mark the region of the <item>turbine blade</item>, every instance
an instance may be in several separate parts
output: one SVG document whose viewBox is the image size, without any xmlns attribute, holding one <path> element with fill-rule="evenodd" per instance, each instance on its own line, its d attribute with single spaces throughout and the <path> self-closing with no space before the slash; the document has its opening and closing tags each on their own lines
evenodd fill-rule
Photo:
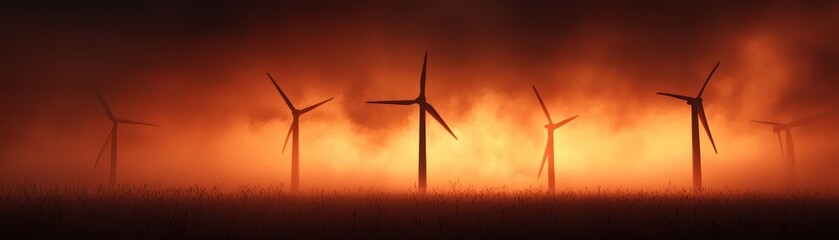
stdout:
<svg viewBox="0 0 839 240">
<path fill-rule="evenodd" d="M 700 103 L 699 110 L 700 110 L 699 115 L 700 119 L 709 138 L 711 142 L 714 149 L 715 153 L 718 153 L 709 127 L 707 122 L 706 115 L 704 109 L 704 105 L 703 107 Z"/>
<path fill-rule="evenodd" d="M 766 124 L 776 126 L 786 126 L 786 124 L 779 123 L 773 122 L 763 121 L 751 120 L 752 122 Z"/>
<path fill-rule="evenodd" d="M 535 87 L 535 86 L 532 85 L 532 87 L 535 93 L 546 116 L 549 121 L 549 124 L 553 123 L 545 104 L 544 103 L 540 95 Z"/>
<path fill-rule="evenodd" d="M 537 174 L 537 179 L 539 179 L 543 170 L 545 164 L 548 157 L 549 149 L 551 146 L 549 141 L 546 145 L 542 160 L 542 162 L 540 166 L 538 176 Z"/>
<path fill-rule="evenodd" d="M 148 123 L 141 122 L 132 120 L 122 119 L 116 119 L 115 121 L 119 123 L 128 124 L 144 125 L 151 126 L 159 127 L 159 125 Z"/>
<path fill-rule="evenodd" d="M 782 160 L 785 160 L 785 156 L 783 144 L 781 135 L 781 131 L 779 131 L 777 132 L 780 148 L 782 155 Z"/>
<path fill-rule="evenodd" d="M 280 87 L 272 77 L 269 73 L 266 73 L 269 78 L 272 82 L 288 106 L 292 111 L 295 111 L 296 109 L 291 102 L 284 92 L 282 91 Z"/>
<path fill-rule="evenodd" d="M 334 98 L 330 98 L 323 101 L 308 107 L 301 110 L 300 113 L 301 114 L 303 114 L 310 111 L 327 102 L 333 99 Z"/>
<path fill-rule="evenodd" d="M 573 120 L 578 117 L 580 116 L 578 115 L 571 117 L 555 124 L 552 124 L 553 129 L 554 128 L 557 128 L 562 126 Z"/>
<path fill-rule="evenodd" d="M 801 119 L 795 120 L 789 123 L 790 127 L 796 127 L 800 126 L 814 123 L 822 120 L 831 116 L 835 114 L 837 112 L 826 112 L 828 113 L 823 113 L 807 117 Z"/>
<path fill-rule="evenodd" d="M 450 128 L 447 125 L 436 110 L 429 104 L 424 102 L 426 111 L 443 126 L 457 141 L 457 138 Z"/>
<path fill-rule="evenodd" d="M 710 73 L 708 77 L 703 85 L 703 86 L 696 98 L 701 98 L 702 95 L 711 77 L 714 73 L 718 66 L 719 66 L 720 62 L 718 60 L 718 62 L 714 67 Z"/>
<path fill-rule="evenodd" d="M 424 57 L 422 69 L 420 81 L 420 96 L 425 96 L 426 75 L 427 57 L 427 50 Z"/>
<path fill-rule="evenodd" d="M 98 155 L 92 170 L 94 172 L 97 167 L 98 163 L 104 150 L 108 144 L 111 137 L 112 137 L 113 133 L 113 127 L 109 133 L 109 134 Z"/>
<path fill-rule="evenodd" d="M 288 141 L 292 133 L 294 125 L 296 124 L 296 120 L 294 121 L 293 121 L 288 131 L 287 136 L 283 145 L 282 153 L 284 153 L 284 149 L 285 150 L 288 143 Z"/>
<path fill-rule="evenodd" d="M 107 102 L 97 87 L 94 86 L 93 89 L 94 92 L 103 108 L 108 116 L 110 120 L 114 121 L 116 119 L 115 118 Z"/>
<path fill-rule="evenodd" d="M 419 103 L 415 100 L 389 100 L 385 101 L 368 101 L 365 103 L 378 104 L 382 104 L 401 105 L 410 105 Z"/>
<path fill-rule="evenodd" d="M 692 101 L 696 100 L 694 98 L 681 95 L 674 94 L 661 92 L 658 92 L 655 94 L 667 96 L 683 100 L 688 101 Z"/>
</svg>

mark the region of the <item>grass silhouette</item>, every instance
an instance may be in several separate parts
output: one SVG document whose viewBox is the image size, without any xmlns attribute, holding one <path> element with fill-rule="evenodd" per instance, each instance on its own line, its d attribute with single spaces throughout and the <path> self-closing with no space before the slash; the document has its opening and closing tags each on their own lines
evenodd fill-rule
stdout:
<svg viewBox="0 0 839 240">
<path fill-rule="evenodd" d="M 688 239 L 737 238 L 812 238 L 839 234 L 839 203 L 836 196 L 824 193 L 798 192 L 789 194 L 706 190 L 700 193 L 674 188 L 657 191 L 588 190 L 573 191 L 565 190 L 551 194 L 544 189 L 513 190 L 463 187 L 456 181 L 447 189 L 431 189 L 425 194 L 417 194 L 415 189 L 391 192 L 364 190 L 349 192 L 308 191 L 292 194 L 282 187 L 243 186 L 234 191 L 223 191 L 217 187 L 175 187 L 118 185 L 114 188 L 0 182 L 0 236 L 17 238 L 138 238 L 147 239 L 170 238 L 269 238 L 276 239 L 299 238 L 386 238 L 390 239 L 483 238 L 506 238 L 525 239 L 541 237 L 560 238 L 665 238 Z"/>
</svg>

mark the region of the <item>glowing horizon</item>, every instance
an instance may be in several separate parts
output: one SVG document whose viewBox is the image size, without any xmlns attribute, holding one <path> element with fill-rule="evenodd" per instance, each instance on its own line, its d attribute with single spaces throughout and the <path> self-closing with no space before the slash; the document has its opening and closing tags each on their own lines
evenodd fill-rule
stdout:
<svg viewBox="0 0 839 240">
<path fill-rule="evenodd" d="M 220 9 L 223 17 L 194 15 L 194 23 L 167 11 L 145 10 L 130 11 L 108 22 L 78 15 L 2 15 L 5 20 L 23 22 L 8 28 L 9 59 L 3 65 L 13 70 L 2 73 L 3 135 L 0 139 L 0 182 L 26 178 L 42 181 L 91 184 L 107 183 L 107 161 L 91 172 L 98 151 L 111 125 L 88 86 L 93 82 L 105 92 L 115 115 L 152 122 L 162 127 L 120 130 L 119 181 L 173 185 L 290 184 L 291 152 L 279 153 L 292 119 L 286 106 L 264 74 L 269 71 L 298 106 L 308 106 L 334 96 L 334 100 L 305 115 L 300 123 L 300 183 L 302 189 L 407 189 L 417 184 L 417 108 L 365 105 L 366 100 L 410 98 L 417 95 L 423 52 L 428 51 L 427 97 L 459 139 L 455 140 L 433 120 L 427 120 L 428 182 L 430 188 L 447 188 L 452 180 L 479 188 L 504 186 L 511 189 L 547 187 L 546 180 L 536 178 L 545 144 L 544 115 L 530 87 L 536 84 L 554 120 L 581 115 L 555 133 L 556 181 L 558 189 L 612 188 L 655 189 L 668 186 L 691 187 L 690 108 L 654 93 L 696 94 L 714 63 L 722 61 L 703 95 L 707 116 L 719 153 L 715 154 L 703 129 L 700 133 L 704 186 L 710 188 L 773 190 L 784 189 L 781 155 L 776 136 L 768 127 L 748 120 L 787 121 L 838 109 L 835 35 L 831 23 L 839 22 L 839 5 L 833 4 L 816 9 L 773 4 L 740 6 L 724 5 L 712 12 L 704 5 L 661 10 L 629 5 L 627 10 L 582 3 L 550 13 L 513 4 L 496 3 L 479 6 L 444 1 L 400 7 L 407 9 L 398 16 L 375 4 L 346 7 L 345 12 L 322 6 Z M 795 130 L 797 164 L 801 188 L 835 190 L 838 165 L 834 120 L 820 122 Z M 162 15 L 151 20 L 147 11 Z M 696 18 L 677 18 L 679 12 Z M 41 32 L 56 32 L 53 38 Z"/>
</svg>

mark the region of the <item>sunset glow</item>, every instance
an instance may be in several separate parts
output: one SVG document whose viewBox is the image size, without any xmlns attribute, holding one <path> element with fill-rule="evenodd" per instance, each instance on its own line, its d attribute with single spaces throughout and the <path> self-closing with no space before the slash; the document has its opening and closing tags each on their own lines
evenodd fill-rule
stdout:
<svg viewBox="0 0 839 240">
<path fill-rule="evenodd" d="M 98 184 L 107 182 L 107 168 L 92 169 L 95 157 L 111 125 L 88 86 L 93 83 L 100 87 L 117 115 L 158 123 L 160 128 L 125 128 L 120 130 L 120 181 L 135 184 L 192 185 L 289 185 L 290 151 L 280 152 L 291 121 L 290 113 L 264 73 L 269 71 L 296 104 L 304 107 L 334 96 L 332 101 L 301 117 L 300 152 L 301 188 L 345 190 L 367 189 L 406 190 L 417 184 L 417 107 L 375 107 L 363 102 L 378 99 L 409 99 L 416 96 L 423 52 L 429 51 L 427 97 L 459 139 L 455 140 L 429 116 L 427 126 L 429 188 L 447 188 L 454 182 L 477 188 L 546 188 L 545 178 L 536 178 L 545 142 L 544 117 L 530 86 L 537 85 L 554 120 L 581 115 L 555 132 L 556 181 L 559 189 L 658 189 L 670 186 L 690 188 L 690 107 L 654 94 L 660 91 L 694 96 L 715 62 L 721 63 L 703 96 L 710 126 L 720 153 L 715 154 L 704 132 L 700 134 L 705 185 L 712 188 L 781 190 L 783 166 L 775 135 L 769 127 L 748 122 L 757 119 L 786 122 L 837 108 L 836 25 L 839 20 L 839 4 L 810 8 L 770 4 L 754 6 L 707 7 L 709 11 L 689 11 L 694 6 L 652 9 L 636 6 L 624 8 L 582 5 L 555 12 L 517 9 L 504 3 L 476 6 L 440 1 L 416 6 L 389 6 L 407 10 L 398 15 L 380 7 L 285 5 L 272 9 L 234 8 L 222 16 L 180 18 L 161 9 L 150 9 L 158 18 L 144 19 L 145 12 L 129 12 L 122 16 L 3 15 L 3 21 L 22 20 L 22 24 L 0 26 L 8 35 L 2 74 L 2 142 L 0 180 L 30 179 L 47 182 Z M 795 129 L 799 184 L 814 189 L 836 189 L 838 168 L 835 119 Z M 688 11 L 693 17 L 674 20 L 672 11 Z"/>
</svg>

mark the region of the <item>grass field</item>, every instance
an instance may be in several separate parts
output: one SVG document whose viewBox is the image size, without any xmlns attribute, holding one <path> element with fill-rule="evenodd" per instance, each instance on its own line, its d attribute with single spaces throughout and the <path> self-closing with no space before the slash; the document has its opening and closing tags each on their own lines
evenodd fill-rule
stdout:
<svg viewBox="0 0 839 240">
<path fill-rule="evenodd" d="M 710 190 L 700 194 L 674 189 L 655 192 L 633 192 L 609 190 L 560 191 L 552 195 L 538 190 L 513 191 L 497 189 L 473 189 L 455 188 L 418 195 L 407 190 L 402 192 L 359 191 L 353 192 L 305 192 L 293 195 L 277 187 L 241 187 L 235 191 L 223 191 L 218 188 L 192 187 L 170 188 L 155 186 L 121 186 L 114 188 L 0 183 L 0 236 L 4 239 L 35 238 L 90 238 L 135 239 L 183 238 L 332 239 L 365 239 L 376 238 L 399 239 L 485 239 L 489 238 L 522 239 L 546 238 L 695 239 L 737 238 L 744 239 L 787 238 L 799 239 L 818 238 L 838 239 L 839 233 L 839 201 L 835 195 L 805 192 L 790 194 L 748 193 Z"/>
</svg>

